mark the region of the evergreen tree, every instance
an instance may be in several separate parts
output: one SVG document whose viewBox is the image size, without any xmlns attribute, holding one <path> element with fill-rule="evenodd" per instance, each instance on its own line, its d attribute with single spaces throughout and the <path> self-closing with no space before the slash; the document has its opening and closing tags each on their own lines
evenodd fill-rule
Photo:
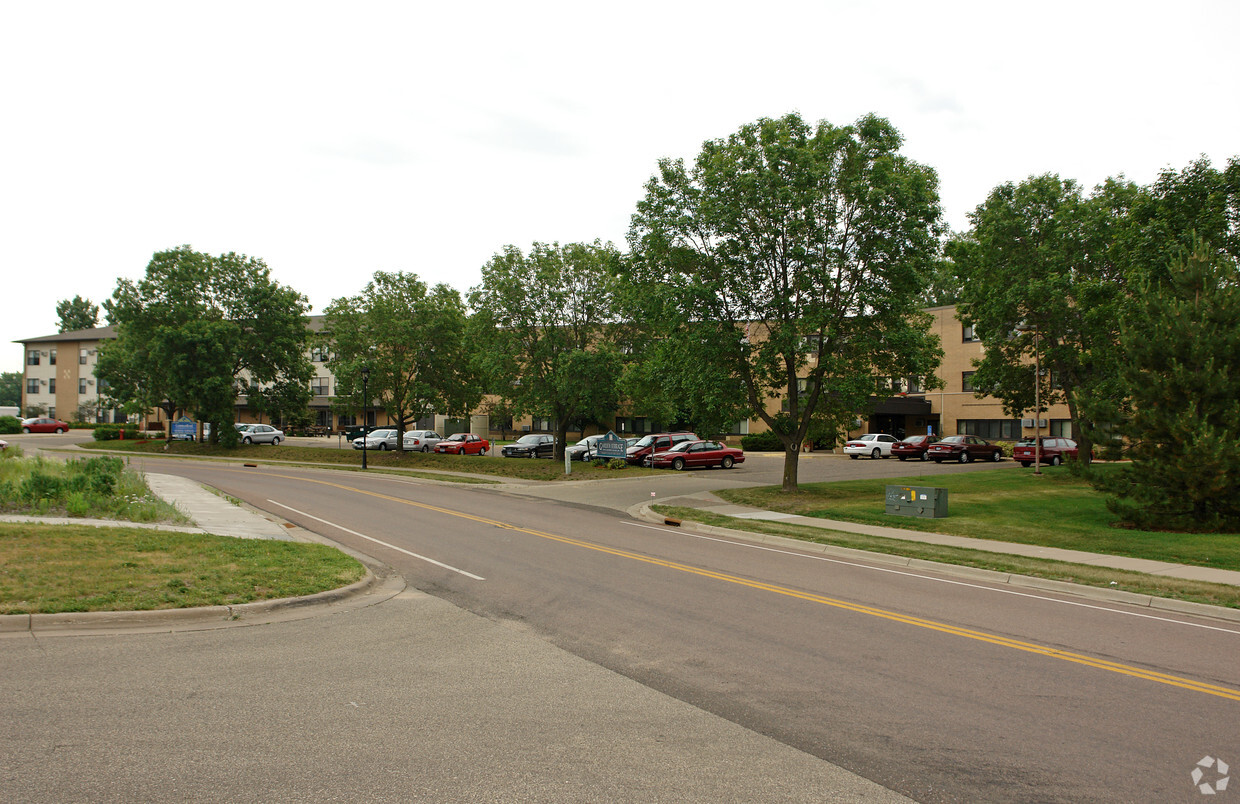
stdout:
<svg viewBox="0 0 1240 804">
<path fill-rule="evenodd" d="M 1185 530 L 1240 530 L 1240 497 L 1236 493 L 1236 478 L 1240 476 L 1240 376 L 1235 355 L 1240 354 L 1240 266 L 1229 255 L 1198 239 L 1189 255 L 1174 262 L 1163 279 L 1151 278 L 1136 290 L 1138 306 L 1121 328 L 1122 379 L 1129 391 L 1132 410 L 1130 418 L 1116 430 L 1125 439 L 1132 464 L 1099 484 L 1115 496 L 1107 502 L 1112 511 L 1141 528 Z"/>
</svg>

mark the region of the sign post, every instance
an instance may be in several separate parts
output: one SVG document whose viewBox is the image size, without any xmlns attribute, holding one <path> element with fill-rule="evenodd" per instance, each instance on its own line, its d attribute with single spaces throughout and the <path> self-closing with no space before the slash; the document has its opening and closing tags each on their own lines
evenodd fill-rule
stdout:
<svg viewBox="0 0 1240 804">
<path fill-rule="evenodd" d="M 598 440 L 594 446 L 594 451 L 597 456 L 601 458 L 613 459 L 615 458 L 624 459 L 627 454 L 627 442 L 623 439 L 617 436 L 613 431 L 609 431 L 603 438 Z"/>
</svg>

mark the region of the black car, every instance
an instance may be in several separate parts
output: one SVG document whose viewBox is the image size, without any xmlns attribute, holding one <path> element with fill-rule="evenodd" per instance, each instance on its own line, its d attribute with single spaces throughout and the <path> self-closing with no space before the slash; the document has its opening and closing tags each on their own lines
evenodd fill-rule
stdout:
<svg viewBox="0 0 1240 804">
<path fill-rule="evenodd" d="M 503 447 L 501 453 L 503 457 L 520 457 L 525 458 L 544 457 L 551 458 L 554 453 L 555 440 L 553 435 L 547 434 L 527 434 L 518 439 L 515 443 Z"/>
</svg>

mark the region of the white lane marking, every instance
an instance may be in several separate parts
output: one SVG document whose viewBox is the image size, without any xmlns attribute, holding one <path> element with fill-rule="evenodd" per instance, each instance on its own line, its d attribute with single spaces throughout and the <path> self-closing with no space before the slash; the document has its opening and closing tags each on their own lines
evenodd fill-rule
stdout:
<svg viewBox="0 0 1240 804">
<path fill-rule="evenodd" d="M 305 517 L 312 519 L 353 535 L 415 558 L 479 581 L 486 580 L 483 577 L 454 567 L 419 554 L 412 552 L 329 521 L 307 513 L 268 498 L 268 502 L 286 509 Z"/>
<path fill-rule="evenodd" d="M 997 588 L 978 584 L 924 575 L 919 573 L 888 568 L 865 565 L 845 560 L 812 555 L 760 545 L 707 536 L 648 524 L 629 522 L 628 524 L 639 527 L 737 546 L 848 566 L 916 578 L 929 581 L 1018 596 L 1038 600 L 1175 624 L 1240 635 L 1240 631 L 1208 625 L 1079 602 L 1064 600 L 1008 589 Z"/>
</svg>

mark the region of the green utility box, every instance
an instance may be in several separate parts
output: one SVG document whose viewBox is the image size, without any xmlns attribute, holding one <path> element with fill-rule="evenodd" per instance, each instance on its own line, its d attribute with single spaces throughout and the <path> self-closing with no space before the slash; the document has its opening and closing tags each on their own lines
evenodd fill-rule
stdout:
<svg viewBox="0 0 1240 804">
<path fill-rule="evenodd" d="M 948 516 L 948 490 L 943 488 L 901 486 L 890 485 L 886 487 L 886 514 L 931 518 L 942 518 Z"/>
</svg>

